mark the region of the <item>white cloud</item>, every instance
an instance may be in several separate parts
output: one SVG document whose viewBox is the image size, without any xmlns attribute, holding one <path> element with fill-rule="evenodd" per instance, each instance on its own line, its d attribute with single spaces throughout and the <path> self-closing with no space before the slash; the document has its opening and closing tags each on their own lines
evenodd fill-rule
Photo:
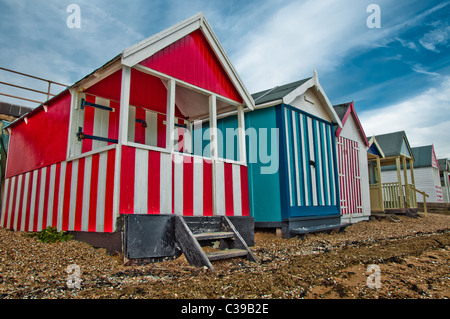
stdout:
<svg viewBox="0 0 450 319">
<path fill-rule="evenodd" d="M 366 11 L 367 3 L 359 1 L 319 1 L 309 0 L 291 2 L 275 11 L 257 24 L 252 25 L 252 33 L 245 36 L 245 45 L 240 49 L 240 53 L 235 55 L 233 61 L 248 87 L 252 92 L 306 77 L 311 76 L 314 69 L 321 70 L 331 71 L 340 64 L 345 56 L 357 49 L 384 45 L 385 37 L 393 30 L 387 26 L 379 29 L 369 29 L 366 24 L 366 20 L 369 15 Z"/>
<path fill-rule="evenodd" d="M 411 41 L 404 40 L 399 37 L 396 37 L 395 40 L 397 40 L 403 47 L 408 48 L 413 50 L 417 50 L 417 47 L 415 43 Z"/>
<path fill-rule="evenodd" d="M 398 131 L 404 130 L 412 147 L 417 146 L 434 144 L 436 152 L 438 157 L 446 157 L 450 158 L 450 142 L 449 138 L 450 126 L 450 101 L 448 98 L 450 95 L 450 77 L 448 76 L 443 78 L 441 84 L 434 88 L 429 89 L 423 93 L 414 97 L 399 103 L 375 110 L 361 112 L 359 116 L 365 131 L 368 136 L 383 134 Z"/>
<path fill-rule="evenodd" d="M 419 41 L 420 44 L 426 49 L 434 52 L 439 53 L 440 51 L 438 47 L 441 46 L 445 46 L 449 43 L 450 39 L 450 26 L 446 26 L 439 28 L 431 31 L 425 34 Z"/>
</svg>

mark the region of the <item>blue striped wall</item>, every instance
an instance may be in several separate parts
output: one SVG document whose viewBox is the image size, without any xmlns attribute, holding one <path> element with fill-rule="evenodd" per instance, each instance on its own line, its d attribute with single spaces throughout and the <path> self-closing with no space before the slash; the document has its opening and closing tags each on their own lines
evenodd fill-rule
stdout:
<svg viewBox="0 0 450 319">
<path fill-rule="evenodd" d="M 278 112 L 279 124 L 282 128 L 282 133 L 280 137 L 280 153 L 283 164 L 283 174 L 281 174 L 282 196 L 284 195 L 284 202 L 282 206 L 283 218 L 287 218 L 320 215 L 329 215 L 340 214 L 339 207 L 339 198 L 337 164 L 336 160 L 334 131 L 333 124 L 287 105 L 282 105 Z"/>
</svg>

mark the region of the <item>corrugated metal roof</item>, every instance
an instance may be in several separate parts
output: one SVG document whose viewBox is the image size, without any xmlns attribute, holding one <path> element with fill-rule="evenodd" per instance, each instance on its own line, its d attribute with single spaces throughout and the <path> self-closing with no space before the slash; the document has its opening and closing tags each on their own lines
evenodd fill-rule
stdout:
<svg viewBox="0 0 450 319">
<path fill-rule="evenodd" d="M 312 78 L 310 77 L 305 79 L 304 79 L 286 84 L 262 91 L 251 94 L 254 100 L 256 105 L 274 101 L 281 99 L 288 94 Z"/>
<path fill-rule="evenodd" d="M 375 136 L 377 141 L 384 153 L 386 157 L 393 156 L 397 156 L 401 154 L 402 145 L 404 139 L 409 146 L 406 135 L 404 131 L 399 131 L 397 132 L 389 133 Z"/>
</svg>

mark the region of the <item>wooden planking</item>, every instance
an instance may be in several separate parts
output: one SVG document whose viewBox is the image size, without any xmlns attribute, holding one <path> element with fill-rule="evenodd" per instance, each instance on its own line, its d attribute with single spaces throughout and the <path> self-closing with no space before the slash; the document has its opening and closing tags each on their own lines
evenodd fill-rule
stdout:
<svg viewBox="0 0 450 319">
<path fill-rule="evenodd" d="M 144 149 L 123 146 L 125 162 L 121 165 L 130 173 L 123 173 L 121 195 L 129 198 L 121 198 L 121 212 L 141 214 L 154 213 L 174 214 L 186 216 L 209 216 L 214 214 L 213 205 L 213 191 L 217 192 L 215 206 L 217 215 L 244 216 L 249 216 L 248 199 L 248 188 L 247 171 L 240 164 L 217 161 L 213 165 L 208 159 L 177 153 L 171 154 Z M 133 199 L 133 204 L 126 204 L 131 198 Z"/>
<path fill-rule="evenodd" d="M 182 217 L 177 216 L 175 219 L 175 237 L 177 242 L 180 246 L 185 256 L 189 263 L 197 267 L 201 267 L 206 265 L 209 269 L 214 270 L 214 268 L 204 253 L 199 243 L 195 238 L 191 231 Z"/>
<path fill-rule="evenodd" d="M 294 207 L 319 206 L 337 206 L 337 200 L 336 176 L 333 169 L 335 165 L 333 148 L 334 144 L 331 139 L 332 133 L 332 129 L 331 124 L 316 119 L 300 112 L 294 110 L 288 107 L 284 107 L 283 112 L 283 123 L 286 128 L 286 132 L 284 137 L 287 166 L 287 174 L 286 178 L 289 206 Z"/>
<path fill-rule="evenodd" d="M 337 137 L 337 146 L 338 164 L 340 188 L 341 210 L 342 215 L 355 214 L 363 213 L 362 206 L 361 181 L 360 171 L 359 150 L 358 143 L 342 136 Z"/>
<path fill-rule="evenodd" d="M 135 176 L 134 183 L 134 213 L 145 214 L 148 212 L 148 176 L 149 164 L 148 166 L 149 158 L 149 152 L 145 150 L 139 149 L 135 149 L 135 155 L 136 163 L 134 172 Z"/>
<path fill-rule="evenodd" d="M 72 161 L 58 163 L 23 174 L 6 179 L 4 200 L 1 211 L 1 224 L 4 228 L 26 231 L 39 231 L 49 226 L 55 227 L 59 230 L 70 231 L 76 230 L 85 231 L 111 232 L 115 229 L 112 210 L 113 197 L 107 194 L 111 187 L 108 182 L 114 179 L 114 160 L 115 149 Z"/>
</svg>

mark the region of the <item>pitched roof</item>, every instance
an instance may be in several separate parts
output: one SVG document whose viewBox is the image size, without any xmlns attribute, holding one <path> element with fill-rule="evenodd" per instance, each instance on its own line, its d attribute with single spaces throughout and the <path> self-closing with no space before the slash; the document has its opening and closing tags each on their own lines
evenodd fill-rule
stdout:
<svg viewBox="0 0 450 319">
<path fill-rule="evenodd" d="M 37 112 L 41 111 L 45 105 L 49 105 L 55 100 L 66 94 L 72 89 L 77 88 L 85 89 L 121 69 L 123 65 L 131 67 L 148 57 L 194 31 L 200 29 L 202 30 L 221 63 L 232 80 L 243 99 L 244 105 L 250 109 L 254 110 L 254 101 L 230 61 L 225 51 L 221 45 L 204 15 L 202 11 L 195 15 L 168 28 L 124 50 L 101 66 L 85 76 L 52 98 L 32 110 L 28 115 L 32 115 Z M 10 124 L 11 128 L 24 118 L 24 114 L 22 116 Z"/>
<path fill-rule="evenodd" d="M 368 147 L 369 143 L 366 136 L 361 123 L 356 113 L 356 111 L 354 105 L 354 101 L 350 102 L 333 106 L 334 109 L 336 113 L 339 117 L 342 123 L 342 126 L 344 126 L 349 116 L 352 115 L 353 118 L 358 128 L 360 135 L 363 140 L 365 145 Z M 339 137 L 343 127 L 338 127 L 336 131 L 336 137 Z"/>
<path fill-rule="evenodd" d="M 345 103 L 337 105 L 333 105 L 333 107 L 335 110 L 337 114 L 341 120 L 341 121 L 343 120 L 345 115 L 349 109 L 350 105 L 354 102 L 347 102 L 349 103 Z"/>
<path fill-rule="evenodd" d="M 440 167 L 440 171 L 449 171 L 450 169 L 450 163 L 448 159 L 446 158 L 442 158 L 444 159 L 438 159 L 439 167 Z"/>
<path fill-rule="evenodd" d="M 4 102 L 0 101 L 0 114 L 8 115 L 14 117 L 18 118 L 26 114 L 32 110 L 32 108 L 18 105 Z"/>
<path fill-rule="evenodd" d="M 170 27 L 153 36 L 150 37 L 124 50 L 121 55 L 122 57 L 121 61 L 123 65 L 131 67 L 146 59 L 156 53 L 195 31 L 200 29 L 203 33 L 227 74 L 236 87 L 244 102 L 244 105 L 253 110 L 254 106 L 254 102 L 250 94 L 247 90 L 225 51 L 203 13 L 199 12 L 193 16 Z"/>
<path fill-rule="evenodd" d="M 403 143 L 405 142 L 409 152 L 414 159 L 414 155 L 412 153 L 405 131 L 399 131 L 397 132 L 383 134 L 375 136 L 375 137 L 384 153 L 386 157 L 401 155 Z"/>
<path fill-rule="evenodd" d="M 280 104 L 285 104 L 289 105 L 299 96 L 305 93 L 308 89 L 313 88 L 318 98 L 325 107 L 326 111 L 329 115 L 333 122 L 342 128 L 342 124 L 331 103 L 325 93 L 319 82 L 317 72 L 314 70 L 314 76 L 282 85 L 276 86 L 272 88 L 252 94 L 252 97 L 255 102 L 255 108 L 274 106 Z"/>
<path fill-rule="evenodd" d="M 432 164 L 432 145 L 428 145 L 426 146 L 416 147 L 412 148 L 412 150 L 415 160 L 414 164 L 414 168 L 427 167 L 431 166 Z"/>
<path fill-rule="evenodd" d="M 254 100 L 255 100 L 255 104 L 262 104 L 268 102 L 279 100 L 312 78 L 308 78 L 293 82 L 279 86 L 276 86 L 270 89 L 266 89 L 266 90 L 251 94 Z"/>
<path fill-rule="evenodd" d="M 378 142 L 375 137 L 376 136 L 369 137 L 371 138 L 365 137 L 368 139 L 369 145 L 368 153 L 376 155 L 382 158 L 386 157 Z"/>
</svg>

